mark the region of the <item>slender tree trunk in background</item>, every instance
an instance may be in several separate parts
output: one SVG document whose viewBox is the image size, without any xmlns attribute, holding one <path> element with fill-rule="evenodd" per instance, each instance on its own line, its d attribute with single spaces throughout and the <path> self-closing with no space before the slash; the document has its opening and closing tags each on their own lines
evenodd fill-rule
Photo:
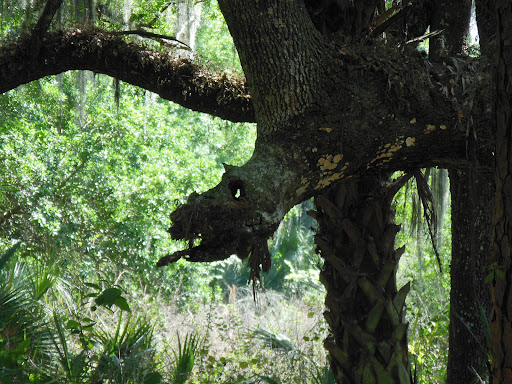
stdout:
<svg viewBox="0 0 512 384">
<path fill-rule="evenodd" d="M 494 62 L 496 51 L 495 41 L 496 33 L 496 0 L 476 0 L 475 2 L 477 26 L 478 26 L 479 41 L 481 56 L 487 58 L 492 62 Z"/>
<path fill-rule="evenodd" d="M 488 373 L 488 348 L 485 336 L 485 323 L 481 315 L 481 307 L 488 315 L 490 308 L 490 299 L 488 287 L 483 281 L 487 273 L 488 257 L 491 248 L 492 238 L 492 207 L 490 203 L 494 196 L 494 185 L 488 181 L 493 179 L 491 174 L 473 169 L 469 171 L 461 170 L 450 170 L 452 237 L 452 247 L 450 308 L 449 349 L 447 373 L 447 384 L 464 384 L 476 382 L 477 376 L 487 377 Z"/>
<path fill-rule="evenodd" d="M 494 277 L 491 287 L 493 310 L 491 321 L 492 355 L 492 384 L 512 383 L 512 266 L 511 249 L 512 227 L 512 100 L 512 3 L 508 0 L 497 0 L 497 36 L 496 40 L 498 55 L 497 73 L 496 130 L 496 192 L 494 210 L 494 237 L 492 259 L 495 270 Z"/>
<path fill-rule="evenodd" d="M 316 198 L 315 203 L 318 210 L 315 215 L 320 226 L 315 241 L 325 261 L 320 277 L 327 290 L 325 315 L 331 334 L 324 343 L 330 355 L 331 364 L 337 383 L 411 383 L 411 378 L 407 342 L 407 326 L 404 322 L 404 301 L 410 287 L 409 283 L 397 292 L 395 275 L 403 249 L 394 250 L 394 242 L 400 226 L 393 224 L 392 199 L 397 190 L 394 184 L 384 183 L 375 174 L 361 179 L 344 183 L 327 193 Z"/>
<path fill-rule="evenodd" d="M 444 30 L 444 33 L 430 39 L 430 46 L 429 57 L 439 57 L 452 56 L 458 54 L 467 54 L 469 45 L 469 23 L 471 11 L 472 0 L 434 0 L 434 5 L 432 8 L 431 31 L 440 30 Z"/>
<path fill-rule="evenodd" d="M 485 286 L 484 280 L 492 236 L 491 225 L 492 212 L 490 202 L 493 196 L 493 185 L 489 181 L 491 175 L 482 173 L 474 167 L 467 170 L 449 169 L 452 207 L 452 240 L 450 308 L 449 346 L 447 373 L 447 384 L 465 384 L 475 382 L 478 376 L 483 377 L 487 376 L 486 363 L 488 359 L 484 325 L 484 321 L 481 316 L 480 305 L 488 313 L 490 308 L 488 291 Z M 431 40 L 430 55 L 435 58 L 450 56 L 467 55 L 469 45 L 469 29 L 472 0 L 436 0 L 436 5 L 433 10 L 431 30 L 443 29 L 445 33 Z M 469 140 L 468 153 L 476 164 L 477 160 L 473 150 L 477 144 L 474 140 Z"/>
<path fill-rule="evenodd" d="M 197 2 L 192 0 L 182 0 L 178 2 L 178 12 L 176 32 L 176 36 L 178 40 L 186 44 L 194 51 L 195 51 L 197 31 L 200 25 L 201 13 L 202 8 L 201 2 Z"/>
<path fill-rule="evenodd" d="M 417 262 L 418 264 L 417 279 L 414 283 L 414 288 L 417 292 L 421 294 L 424 290 L 424 284 L 423 271 L 424 267 L 423 252 L 423 230 L 422 217 L 421 215 L 423 211 L 420 203 L 419 198 L 415 193 L 414 199 L 416 199 L 416 204 L 420 205 L 419 212 L 418 220 L 416 228 L 416 234 L 415 239 Z"/>
</svg>

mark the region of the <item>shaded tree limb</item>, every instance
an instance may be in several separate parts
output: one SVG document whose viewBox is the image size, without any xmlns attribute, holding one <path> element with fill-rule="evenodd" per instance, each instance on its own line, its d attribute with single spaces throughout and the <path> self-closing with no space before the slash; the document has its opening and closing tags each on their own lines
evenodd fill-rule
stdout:
<svg viewBox="0 0 512 384">
<path fill-rule="evenodd" d="M 48 32 L 42 39 L 39 55 L 35 59 L 30 50 L 31 39 L 26 37 L 14 42 L 0 47 L 0 94 L 21 85 L 46 76 L 53 75 L 69 70 L 88 70 L 108 75 L 158 94 L 163 98 L 177 103 L 187 108 L 236 122 L 255 122 L 253 106 L 244 80 L 240 78 L 230 77 L 217 73 L 186 58 L 180 57 L 179 53 L 154 51 L 125 41 L 114 33 L 96 30 L 92 31 L 73 30 L 69 31 Z"/>
</svg>

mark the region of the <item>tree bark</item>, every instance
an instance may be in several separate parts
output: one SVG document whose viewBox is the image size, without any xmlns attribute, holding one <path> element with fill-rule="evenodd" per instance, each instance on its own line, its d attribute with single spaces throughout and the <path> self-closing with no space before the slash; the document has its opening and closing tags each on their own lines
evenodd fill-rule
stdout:
<svg viewBox="0 0 512 384">
<path fill-rule="evenodd" d="M 431 31 L 440 30 L 445 32 L 430 39 L 429 51 L 430 57 L 445 57 L 457 55 L 467 55 L 469 46 L 469 25 L 471 13 L 472 0 L 434 0 L 434 5 L 432 9 Z"/>
<path fill-rule="evenodd" d="M 452 257 L 450 273 L 451 277 L 450 308 L 449 347 L 447 374 L 447 384 L 464 384 L 476 382 L 477 377 L 486 378 L 488 374 L 488 347 L 485 334 L 486 324 L 486 317 L 482 317 L 482 313 L 487 316 L 490 311 L 490 297 L 487 285 L 484 280 L 487 273 L 488 257 L 492 242 L 492 202 L 494 195 L 494 186 L 491 172 L 479 172 L 471 168 L 467 170 L 450 170 L 451 209 L 452 225 Z"/>
<path fill-rule="evenodd" d="M 492 357 L 492 372 L 491 383 L 512 383 L 512 266 L 511 249 L 512 227 L 512 92 L 512 3 L 507 0 L 497 0 L 497 44 L 498 56 L 497 71 L 496 132 L 496 192 L 494 210 L 494 236 L 492 256 L 493 280 L 491 286 L 491 293 L 493 308 L 493 313 L 491 319 Z"/>
<path fill-rule="evenodd" d="M 484 57 L 491 62 L 495 62 L 496 52 L 496 0 L 475 0 L 477 27 L 478 25 L 479 43 L 482 57 Z"/>
<path fill-rule="evenodd" d="M 406 285 L 397 291 L 395 276 L 400 257 L 405 248 L 394 250 L 395 237 L 400 228 L 393 223 L 392 197 L 410 176 L 405 176 L 393 183 L 386 183 L 374 174 L 360 179 L 344 183 L 315 199 L 317 210 L 313 215 L 319 223 L 319 232 L 314 238 L 324 260 L 321 279 L 327 290 L 325 315 L 331 335 L 325 340 L 325 346 L 329 353 L 331 365 L 337 383 L 398 383 L 403 384 L 412 382 L 408 357 L 407 334 L 407 325 L 404 321 L 404 303 L 411 284 Z"/>
<path fill-rule="evenodd" d="M 285 128 L 290 119 L 300 116 L 319 108 L 314 104 L 323 96 L 322 91 L 330 83 L 330 76 L 325 70 L 325 64 L 332 60 L 331 53 L 324 38 L 314 27 L 302 1 L 278 1 L 264 2 L 240 0 L 221 0 L 219 3 L 238 51 L 242 67 L 247 80 L 255 109 L 259 135 L 266 136 Z"/>
<path fill-rule="evenodd" d="M 478 170 L 476 166 L 478 161 L 474 153 L 477 136 L 471 133 L 467 134 L 467 157 L 472 163 L 467 168 L 449 169 L 452 207 L 452 250 L 450 275 L 451 279 L 449 340 L 450 346 L 448 355 L 447 384 L 462 384 L 474 382 L 478 377 L 486 377 L 488 354 L 485 336 L 485 320 L 481 315 L 481 307 L 486 315 L 489 309 L 489 299 L 484 281 L 486 265 L 492 239 L 491 223 L 492 211 L 489 203 L 493 196 L 493 183 L 488 181 L 493 178 L 491 172 Z M 470 17 L 472 4 L 471 0 L 435 0 L 435 5 L 432 10 L 431 30 L 444 30 L 443 34 L 430 40 L 430 56 L 437 59 L 453 56 L 464 56 L 468 54 Z"/>
</svg>

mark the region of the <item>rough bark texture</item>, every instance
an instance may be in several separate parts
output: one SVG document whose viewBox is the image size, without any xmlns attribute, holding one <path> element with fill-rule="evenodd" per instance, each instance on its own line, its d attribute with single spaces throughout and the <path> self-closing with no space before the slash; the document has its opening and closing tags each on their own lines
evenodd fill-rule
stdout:
<svg viewBox="0 0 512 384">
<path fill-rule="evenodd" d="M 330 76 L 325 70 L 325 63 L 332 59 L 326 41 L 312 25 L 309 15 L 301 2 L 288 1 L 264 2 L 254 2 L 254 6 L 247 6 L 246 0 L 221 0 L 219 3 L 238 51 L 250 91 L 255 109 L 259 135 L 266 136 L 286 128 L 282 124 L 289 124 L 290 119 L 310 113 L 314 113 L 318 108 L 316 101 L 323 96 L 322 92 L 330 82 Z M 261 61 L 261 56 L 268 59 Z M 243 17 L 240 10 L 244 8 Z M 250 22 L 259 19 L 258 23 Z"/>
<path fill-rule="evenodd" d="M 447 384 L 464 384 L 477 382 L 478 377 L 488 377 L 487 367 L 488 353 L 484 331 L 485 321 L 482 317 L 480 307 L 486 315 L 490 310 L 488 292 L 484 280 L 492 236 L 491 225 L 492 209 L 489 203 L 493 197 L 492 173 L 480 170 L 476 167 L 478 161 L 474 153 L 477 137 L 470 133 L 467 137 L 467 158 L 473 163 L 465 169 L 450 169 L 452 212 L 452 257 L 450 273 L 451 280 L 450 303 L 449 351 L 448 355 Z M 435 5 L 432 10 L 431 30 L 443 30 L 444 33 L 430 40 L 430 57 L 437 59 L 445 58 L 449 56 L 467 56 L 469 44 L 469 28 L 472 0 L 435 0 Z"/>
<path fill-rule="evenodd" d="M 337 383 L 412 383 L 407 348 L 407 325 L 404 321 L 404 304 L 410 283 L 397 291 L 395 276 L 399 260 L 404 248 L 395 250 L 394 241 L 400 226 L 393 224 L 392 198 L 408 176 L 394 183 L 383 183 L 379 177 L 371 176 L 345 183 L 314 199 L 318 211 L 313 214 L 319 223 L 319 231 L 315 239 L 324 261 L 320 279 L 327 289 L 326 304 L 328 310 L 325 315 L 331 334 L 325 341 L 325 346 L 329 353 L 331 364 Z"/>
<path fill-rule="evenodd" d="M 452 257 L 450 273 L 451 277 L 450 308 L 449 348 L 447 375 L 447 384 L 467 384 L 479 382 L 477 377 L 488 378 L 488 347 L 485 335 L 486 319 L 490 310 L 490 299 L 488 287 L 484 280 L 487 273 L 488 259 L 492 242 L 492 207 L 490 203 L 493 199 L 495 190 L 491 172 L 479 172 L 473 169 L 467 170 L 452 170 L 450 174 L 452 233 Z"/>
<path fill-rule="evenodd" d="M 492 254 L 494 261 L 494 278 L 491 288 L 491 293 L 493 305 L 493 313 L 491 319 L 492 351 L 492 384 L 512 383 L 512 263 L 511 252 L 512 230 L 512 22 L 512 3 L 508 0 L 497 0 L 497 45 L 498 51 L 496 119 L 497 123 L 496 136 L 496 191 L 494 213 L 494 241 Z"/>
</svg>

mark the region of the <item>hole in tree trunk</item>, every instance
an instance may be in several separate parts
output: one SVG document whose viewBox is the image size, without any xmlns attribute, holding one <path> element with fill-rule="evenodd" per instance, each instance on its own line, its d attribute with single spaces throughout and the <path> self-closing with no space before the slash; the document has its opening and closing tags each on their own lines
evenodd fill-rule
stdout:
<svg viewBox="0 0 512 384">
<path fill-rule="evenodd" d="M 245 185 L 245 183 L 241 180 L 234 180 L 229 183 L 229 188 L 231 192 L 232 196 L 233 199 L 238 201 L 246 196 Z"/>
</svg>

